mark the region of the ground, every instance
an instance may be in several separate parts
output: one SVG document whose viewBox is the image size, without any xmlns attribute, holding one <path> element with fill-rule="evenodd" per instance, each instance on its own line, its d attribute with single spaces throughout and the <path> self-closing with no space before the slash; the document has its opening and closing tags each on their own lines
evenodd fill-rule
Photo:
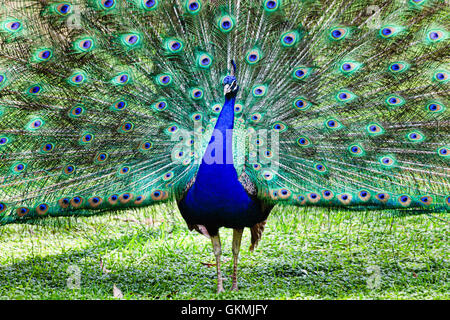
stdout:
<svg viewBox="0 0 450 320">
<path fill-rule="evenodd" d="M 271 215 L 259 246 L 253 253 L 249 252 L 250 236 L 248 228 L 244 233 L 239 266 L 240 292 L 230 292 L 232 265 L 231 241 L 232 230 L 221 229 L 226 293 L 216 296 L 215 261 L 209 239 L 188 230 L 175 206 L 168 204 L 157 207 L 89 218 L 49 220 L 43 225 L 11 225 L 0 227 L 0 299 L 280 299 L 450 299 L 449 216 L 444 214 L 393 217 L 390 213 L 370 212 L 352 212 L 326 209 L 276 208 Z"/>
</svg>

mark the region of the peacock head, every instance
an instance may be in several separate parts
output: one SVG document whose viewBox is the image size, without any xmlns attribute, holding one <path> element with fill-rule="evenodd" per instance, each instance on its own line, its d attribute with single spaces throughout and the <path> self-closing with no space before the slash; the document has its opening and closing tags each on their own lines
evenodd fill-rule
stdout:
<svg viewBox="0 0 450 320">
<path fill-rule="evenodd" d="M 224 90 L 224 94 L 226 98 L 232 98 L 236 97 L 236 95 L 239 89 L 239 87 L 237 84 L 237 80 L 235 76 L 236 69 L 236 65 L 234 61 L 232 59 L 231 61 L 232 69 L 230 75 L 228 75 L 224 78 L 223 82 Z"/>
<path fill-rule="evenodd" d="M 225 97 L 230 98 L 236 97 L 236 95 L 239 89 L 239 86 L 237 85 L 237 81 L 235 77 L 229 75 L 225 77 L 223 83 L 224 89 L 224 93 Z"/>
</svg>

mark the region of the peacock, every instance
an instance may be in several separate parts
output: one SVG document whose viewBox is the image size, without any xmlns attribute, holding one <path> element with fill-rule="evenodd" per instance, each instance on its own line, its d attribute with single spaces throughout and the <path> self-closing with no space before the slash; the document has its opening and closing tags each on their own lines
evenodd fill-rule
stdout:
<svg viewBox="0 0 450 320">
<path fill-rule="evenodd" d="M 344 210 L 385 210 L 399 214 L 448 212 L 450 208 L 449 153 L 450 119 L 447 107 L 449 100 L 449 3 L 443 0 L 69 0 L 1 0 L 0 14 L 0 224 L 38 222 L 44 217 L 85 216 L 154 205 L 166 201 L 176 203 L 188 227 L 210 238 L 216 260 L 218 293 L 224 291 L 220 260 L 221 256 L 220 227 L 232 228 L 233 277 L 231 290 L 238 290 L 237 267 L 243 230 L 250 227 L 252 251 L 260 240 L 269 214 L 275 205 L 297 206 L 300 215 L 304 207 L 323 207 Z"/>
</svg>

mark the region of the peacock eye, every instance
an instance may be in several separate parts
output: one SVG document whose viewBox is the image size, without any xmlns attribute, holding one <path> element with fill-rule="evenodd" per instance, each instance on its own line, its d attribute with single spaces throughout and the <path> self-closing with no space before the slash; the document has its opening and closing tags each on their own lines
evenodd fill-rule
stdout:
<svg viewBox="0 0 450 320">
<path fill-rule="evenodd" d="M 230 32 L 233 28 L 234 26 L 234 22 L 232 17 L 228 15 L 224 16 L 219 19 L 218 25 L 221 32 L 226 33 Z"/>
<path fill-rule="evenodd" d="M 427 33 L 427 39 L 429 43 L 435 43 L 440 41 L 444 39 L 445 38 L 444 35 L 445 34 L 443 31 L 439 30 L 435 29 L 437 30 L 432 30 Z"/>
<path fill-rule="evenodd" d="M 425 140 L 425 135 L 419 131 L 412 131 L 406 135 L 407 140 L 414 143 L 423 142 L 421 141 Z"/>
<path fill-rule="evenodd" d="M 360 157 L 364 155 L 364 150 L 360 145 L 356 144 L 352 145 L 351 144 L 348 148 L 348 152 L 349 151 L 351 155 L 358 157 Z"/>
<path fill-rule="evenodd" d="M 297 140 L 297 144 L 302 147 L 306 147 L 310 145 L 311 145 L 311 144 L 310 140 L 306 137 L 299 137 Z"/>
<path fill-rule="evenodd" d="M 47 61 L 51 59 L 52 57 L 52 51 L 48 49 L 42 49 L 44 50 L 39 50 L 35 52 L 33 59 L 34 61 L 39 62 Z"/>
<path fill-rule="evenodd" d="M 379 35 L 384 39 L 389 39 L 394 37 L 401 32 L 404 28 L 399 26 L 384 26 L 379 29 Z"/>
<path fill-rule="evenodd" d="M 336 27 L 332 29 L 331 28 L 329 35 L 329 37 L 332 39 L 330 40 L 338 41 L 343 40 L 348 34 L 348 29 L 343 27 Z"/>
<path fill-rule="evenodd" d="M 259 98 L 257 97 L 262 97 L 266 95 L 267 93 L 267 86 L 263 85 L 258 85 L 254 87 L 253 86 L 252 92 L 253 96 Z"/>
<path fill-rule="evenodd" d="M 115 0 L 100 0 L 100 6 L 104 9 L 108 10 L 114 8 L 115 4 Z"/>
<path fill-rule="evenodd" d="M 21 23 L 17 21 L 13 21 L 15 22 L 11 22 L 6 25 L 6 28 L 11 31 L 13 32 L 18 31 L 21 27 Z"/>
<path fill-rule="evenodd" d="M 59 15 L 64 16 L 70 13 L 72 9 L 71 5 L 67 3 L 62 3 L 56 6 L 56 11 Z"/>
<path fill-rule="evenodd" d="M 291 47 L 295 46 L 299 39 L 299 34 L 295 31 L 291 31 L 284 33 L 281 37 L 281 44 L 285 47 Z"/>
<path fill-rule="evenodd" d="M 187 12 L 194 15 L 198 13 L 201 9 L 202 4 L 200 0 L 187 0 L 186 3 L 186 8 Z"/>
<path fill-rule="evenodd" d="M 250 50 L 249 50 L 246 55 L 246 61 L 249 65 L 253 65 L 260 61 L 262 56 L 262 52 L 259 49 L 255 48 Z"/>
<path fill-rule="evenodd" d="M 94 46 L 94 42 L 92 38 L 86 38 L 76 41 L 75 49 L 79 52 L 83 52 L 84 53 L 88 52 L 92 50 Z"/>
<path fill-rule="evenodd" d="M 280 5 L 280 1 L 278 0 L 265 0 L 264 5 L 264 9 L 268 12 L 272 12 L 277 11 Z"/>
<path fill-rule="evenodd" d="M 213 57 L 210 55 L 206 53 L 204 53 L 199 55 L 198 54 L 196 61 L 198 67 L 202 69 L 207 69 L 211 67 L 213 61 Z"/>
<path fill-rule="evenodd" d="M 450 153 L 449 149 L 446 147 L 442 147 L 438 148 L 438 155 L 442 157 L 448 157 Z"/>
<path fill-rule="evenodd" d="M 191 88 L 190 95 L 193 100 L 199 100 L 203 98 L 203 94 L 204 94 L 202 89 L 198 88 L 193 88 L 192 90 Z"/>
<path fill-rule="evenodd" d="M 41 91 L 42 89 L 40 85 L 35 85 L 31 87 L 28 90 L 29 93 L 33 95 L 38 95 Z"/>
<path fill-rule="evenodd" d="M 328 129 L 337 130 L 343 128 L 343 126 L 339 120 L 335 119 L 330 119 L 326 121 L 325 122 L 325 127 Z"/>
<path fill-rule="evenodd" d="M 433 80 L 443 83 L 447 81 L 449 77 L 447 72 L 443 71 L 437 71 L 433 76 Z"/>
<path fill-rule="evenodd" d="M 158 1 L 156 0 L 142 0 L 142 4 L 144 9 L 147 10 L 155 10 L 158 5 Z"/>
</svg>

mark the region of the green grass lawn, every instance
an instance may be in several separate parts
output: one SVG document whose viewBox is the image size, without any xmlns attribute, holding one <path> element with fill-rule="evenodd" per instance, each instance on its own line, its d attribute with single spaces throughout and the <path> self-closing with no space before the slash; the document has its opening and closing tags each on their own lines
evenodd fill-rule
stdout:
<svg viewBox="0 0 450 320">
<path fill-rule="evenodd" d="M 248 252 L 250 237 L 248 228 L 244 233 L 240 259 L 240 292 L 230 292 L 232 265 L 231 241 L 232 230 L 221 229 L 226 293 L 216 296 L 215 261 L 209 239 L 189 231 L 175 207 L 169 204 L 157 207 L 96 217 L 73 219 L 48 219 L 44 225 L 11 225 L 0 227 L 0 299 L 114 299 L 113 290 L 115 285 L 123 294 L 123 299 L 450 299 L 449 231 L 448 216 L 435 214 L 436 219 L 425 215 L 394 218 L 389 213 L 371 212 L 360 213 L 325 209 L 276 208 L 271 215 L 259 246 L 253 253 Z"/>
</svg>

